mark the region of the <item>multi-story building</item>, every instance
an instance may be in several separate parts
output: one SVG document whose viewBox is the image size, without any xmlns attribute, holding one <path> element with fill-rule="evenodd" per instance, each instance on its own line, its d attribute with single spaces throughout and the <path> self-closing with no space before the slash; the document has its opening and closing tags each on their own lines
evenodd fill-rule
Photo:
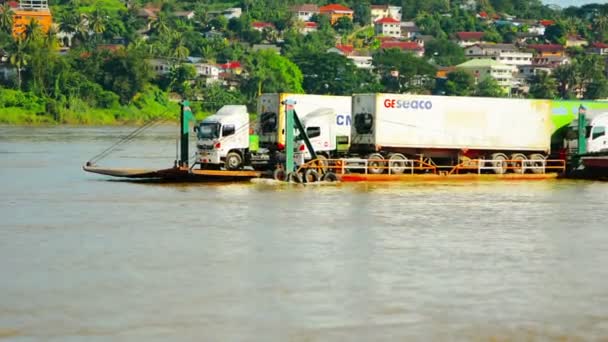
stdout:
<svg viewBox="0 0 608 342">
<path fill-rule="evenodd" d="M 338 21 L 341 17 L 346 17 L 352 20 L 353 18 L 354 11 L 349 8 L 339 4 L 329 4 L 318 9 L 320 14 L 328 15 L 330 19 L 330 22 L 332 25 Z"/>
<path fill-rule="evenodd" d="M 371 19 L 371 23 L 374 24 L 378 20 L 382 18 L 388 17 L 398 20 L 396 21 L 401 21 L 402 17 L 402 10 L 400 6 L 382 5 L 371 5 L 370 9 Z"/>
<path fill-rule="evenodd" d="M 477 83 L 485 78 L 490 77 L 496 80 L 498 84 L 506 90 L 510 89 L 516 86 L 514 75 L 517 69 L 514 66 L 506 65 L 491 59 L 476 59 L 474 60 L 470 60 L 464 63 L 457 65 L 456 68 L 463 70 L 471 74 L 476 79 Z"/>
<path fill-rule="evenodd" d="M 536 57 L 563 57 L 565 54 L 565 50 L 563 46 L 558 44 L 534 44 L 526 46 L 536 51 Z"/>
<path fill-rule="evenodd" d="M 599 42 L 593 42 L 588 49 L 588 52 L 595 54 L 604 55 L 608 55 L 608 44 Z"/>
<path fill-rule="evenodd" d="M 390 17 L 385 17 L 375 21 L 374 26 L 374 30 L 376 35 L 381 35 L 390 37 L 401 38 L 401 23 L 397 20 Z"/>
<path fill-rule="evenodd" d="M 520 65 L 528 65 L 532 64 L 533 54 L 528 52 L 521 52 L 514 44 L 476 44 L 465 48 L 465 56 L 470 59 L 486 59 L 488 58 L 502 63 L 507 65 L 511 65 L 515 66 Z"/>
<path fill-rule="evenodd" d="M 14 37 L 22 35 L 25 31 L 28 24 L 32 21 L 37 21 L 40 25 L 42 32 L 47 33 L 52 25 L 52 17 L 50 9 L 49 9 L 47 0 L 22 0 L 19 5 L 19 7 L 14 9 L 12 33 Z"/>
</svg>

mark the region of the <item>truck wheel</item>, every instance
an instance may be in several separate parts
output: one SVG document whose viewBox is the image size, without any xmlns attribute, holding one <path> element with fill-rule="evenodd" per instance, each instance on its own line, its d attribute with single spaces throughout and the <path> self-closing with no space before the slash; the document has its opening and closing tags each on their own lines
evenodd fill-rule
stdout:
<svg viewBox="0 0 608 342">
<path fill-rule="evenodd" d="M 404 155 L 399 153 L 396 153 L 389 156 L 389 172 L 392 174 L 403 174 L 407 166 L 407 159 Z"/>
<path fill-rule="evenodd" d="M 505 174 L 508 169 L 507 157 L 505 154 L 501 153 L 494 153 L 496 154 L 492 154 L 491 159 L 494 161 L 490 162 L 490 163 L 493 168 L 493 172 L 496 174 Z"/>
<path fill-rule="evenodd" d="M 307 169 L 304 173 L 304 182 L 307 183 L 311 183 L 318 182 L 320 179 L 319 174 L 313 169 Z"/>
<path fill-rule="evenodd" d="M 288 174 L 287 178 L 290 183 L 298 183 L 296 184 L 302 183 L 302 177 L 299 173 L 295 172 L 292 172 Z"/>
<path fill-rule="evenodd" d="M 338 179 L 335 173 L 331 172 L 328 172 L 323 175 L 322 180 L 326 182 L 334 182 L 338 180 Z"/>
<path fill-rule="evenodd" d="M 536 174 L 541 174 L 545 173 L 545 169 L 544 167 L 546 158 L 542 154 L 536 153 L 529 155 L 529 159 L 532 161 L 529 165 L 533 167 L 531 171 Z"/>
<path fill-rule="evenodd" d="M 229 153 L 228 153 L 225 159 L 225 168 L 228 170 L 237 170 L 241 168 L 242 166 L 242 160 L 241 155 L 235 152 L 231 152 Z"/>
<path fill-rule="evenodd" d="M 274 179 L 280 181 L 286 181 L 286 174 L 284 170 L 282 169 L 276 169 L 273 174 Z"/>
<path fill-rule="evenodd" d="M 386 164 L 382 155 L 378 153 L 374 153 L 369 155 L 366 159 L 367 159 L 372 161 L 368 161 L 368 173 L 373 174 L 380 174 L 384 173 Z"/>
<path fill-rule="evenodd" d="M 521 174 L 525 173 L 525 167 L 529 165 L 527 164 L 524 165 L 524 163 L 527 159 L 525 155 L 520 153 L 516 153 L 511 155 L 511 167 L 514 173 Z"/>
</svg>

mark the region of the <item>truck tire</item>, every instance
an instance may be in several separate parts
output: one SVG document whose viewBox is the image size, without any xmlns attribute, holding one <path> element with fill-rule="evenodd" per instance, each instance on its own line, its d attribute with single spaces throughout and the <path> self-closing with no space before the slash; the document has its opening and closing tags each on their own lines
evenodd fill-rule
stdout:
<svg viewBox="0 0 608 342">
<path fill-rule="evenodd" d="M 225 166 L 226 170 L 237 170 L 241 168 L 242 166 L 242 158 L 239 153 L 235 152 L 229 152 L 226 157 L 225 160 Z"/>
<path fill-rule="evenodd" d="M 389 173 L 392 174 L 403 174 L 407 166 L 407 159 L 404 155 L 399 153 L 395 153 L 390 155 L 388 163 L 389 165 Z"/>
<path fill-rule="evenodd" d="M 546 164 L 545 163 L 546 158 L 542 154 L 536 153 L 529 155 L 529 160 L 533 161 L 529 164 L 529 165 L 533 167 L 531 171 L 536 174 L 541 174 L 545 173 L 545 168 L 542 166 Z"/>
<path fill-rule="evenodd" d="M 299 173 L 295 172 L 290 172 L 287 176 L 287 178 L 290 183 L 294 183 L 299 184 L 303 182 L 302 177 Z"/>
<path fill-rule="evenodd" d="M 508 159 L 506 155 L 502 153 L 496 153 L 492 154 L 491 158 L 493 161 L 489 163 L 493 167 L 492 171 L 496 174 L 504 174 L 507 172 L 508 168 L 508 163 L 506 160 Z"/>
<path fill-rule="evenodd" d="M 303 178 L 305 183 L 311 183 L 318 182 L 320 179 L 319 175 L 316 170 L 312 169 L 306 169 L 305 173 L 304 171 L 304 176 Z"/>
<path fill-rule="evenodd" d="M 368 161 L 368 173 L 373 174 L 380 174 L 384 173 L 386 164 L 382 155 L 378 153 L 375 153 L 368 155 L 366 159 L 370 160 L 374 160 L 372 161 Z"/>
<path fill-rule="evenodd" d="M 334 182 L 338 180 L 337 175 L 334 173 L 332 172 L 328 172 L 323 175 L 322 180 L 326 182 Z"/>
<path fill-rule="evenodd" d="M 514 173 L 521 174 L 525 173 L 525 167 L 529 165 L 528 164 L 524 165 L 524 163 L 527 159 L 527 158 L 524 154 L 518 153 L 516 153 L 511 155 L 510 159 L 513 160 L 509 163 L 511 164 L 511 169 L 512 169 Z"/>
<path fill-rule="evenodd" d="M 286 181 L 286 174 L 285 170 L 281 169 L 276 169 L 273 174 L 273 178 L 276 180 L 281 181 Z"/>
</svg>

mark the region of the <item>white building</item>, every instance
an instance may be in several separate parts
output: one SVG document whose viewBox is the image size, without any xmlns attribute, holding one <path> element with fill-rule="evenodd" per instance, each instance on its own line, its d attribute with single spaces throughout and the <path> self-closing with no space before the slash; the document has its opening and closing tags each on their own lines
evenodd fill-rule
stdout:
<svg viewBox="0 0 608 342">
<path fill-rule="evenodd" d="M 157 75 L 164 75 L 169 73 L 170 71 L 171 65 L 168 60 L 162 59 L 147 59 L 146 61 L 150 66 L 152 70 Z"/>
<path fill-rule="evenodd" d="M 402 10 L 400 6 L 382 5 L 371 5 L 370 9 L 371 19 L 371 23 L 374 24 L 378 20 L 382 18 L 389 17 L 395 19 L 400 22 L 402 18 Z"/>
<path fill-rule="evenodd" d="M 401 38 L 401 23 L 399 20 L 389 17 L 384 17 L 374 22 L 374 30 L 376 35 L 381 35 L 390 37 Z"/>
<path fill-rule="evenodd" d="M 309 22 L 314 14 L 319 14 L 319 8 L 317 5 L 313 4 L 303 4 L 301 5 L 292 7 L 291 12 L 301 21 L 305 22 Z"/>
<path fill-rule="evenodd" d="M 490 77 L 496 80 L 499 85 L 506 89 L 514 88 L 517 84 L 514 75 L 517 71 L 516 67 L 508 65 L 489 59 L 474 59 L 476 60 L 471 60 L 456 66 L 456 68 L 464 70 L 473 75 L 477 82 L 481 81 L 485 78 Z"/>
<path fill-rule="evenodd" d="M 470 59 L 491 59 L 507 65 L 515 66 L 532 64 L 533 53 L 519 51 L 515 45 L 511 44 L 476 44 L 465 48 L 465 56 Z"/>
</svg>

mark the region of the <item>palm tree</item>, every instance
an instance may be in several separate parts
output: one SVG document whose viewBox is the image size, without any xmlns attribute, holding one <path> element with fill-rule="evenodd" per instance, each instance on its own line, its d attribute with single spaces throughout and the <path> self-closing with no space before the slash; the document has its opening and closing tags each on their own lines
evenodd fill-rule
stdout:
<svg viewBox="0 0 608 342">
<path fill-rule="evenodd" d="M 160 35 L 167 34 L 170 30 L 168 19 L 167 15 L 163 12 L 159 12 L 156 19 L 152 22 L 152 27 L 156 33 Z"/>
<path fill-rule="evenodd" d="M 106 31 L 107 15 L 101 11 L 102 10 L 97 9 L 90 15 L 89 25 L 95 33 L 96 34 L 101 34 Z"/>
<path fill-rule="evenodd" d="M 79 41 L 83 43 L 87 42 L 89 37 L 90 37 L 89 30 L 89 22 L 87 16 L 83 14 L 81 14 L 79 20 L 75 26 L 75 36 L 77 37 Z"/>
<path fill-rule="evenodd" d="M 17 81 L 18 89 L 21 89 L 21 72 L 22 68 L 28 64 L 30 57 L 25 51 L 26 43 L 22 39 L 18 38 L 13 45 L 9 60 L 10 64 L 17 68 L 17 77 L 18 75 Z"/>
<path fill-rule="evenodd" d="M 28 24 L 26 26 L 24 32 L 26 42 L 27 41 L 37 40 L 42 37 L 43 33 L 41 24 L 36 19 L 32 18 Z"/>
<path fill-rule="evenodd" d="M 44 42 L 47 47 L 54 50 L 58 47 L 57 34 L 56 28 L 52 25 L 51 27 L 47 33 L 44 38 Z"/>
<path fill-rule="evenodd" d="M 6 33 L 10 33 L 12 32 L 13 22 L 13 17 L 14 13 L 9 4 L 5 2 L 5 4 L 0 6 L 0 30 L 6 32 Z"/>
</svg>

